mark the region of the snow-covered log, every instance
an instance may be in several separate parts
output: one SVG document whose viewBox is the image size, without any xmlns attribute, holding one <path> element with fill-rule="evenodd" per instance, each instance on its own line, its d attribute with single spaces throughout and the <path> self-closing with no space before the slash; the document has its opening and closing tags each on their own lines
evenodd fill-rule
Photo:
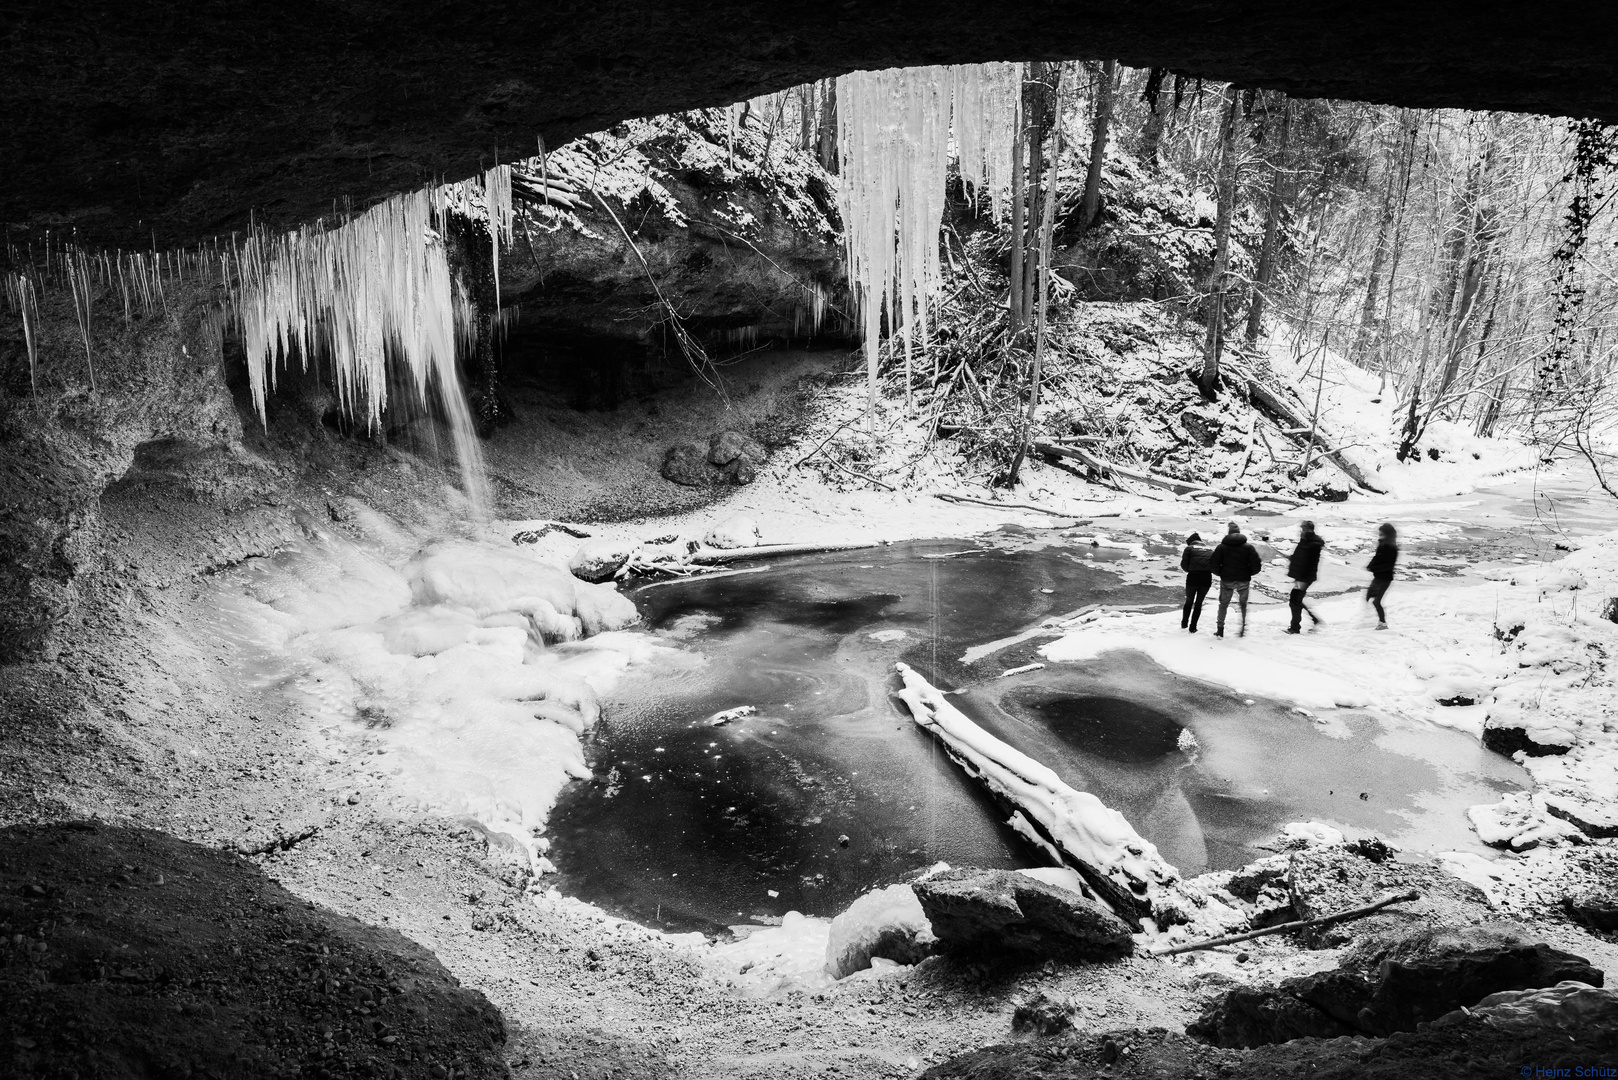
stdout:
<svg viewBox="0 0 1618 1080">
<path fill-rule="evenodd" d="M 1119 916 L 1139 930 L 1141 917 L 1153 914 L 1160 899 L 1178 883 L 1179 873 L 1162 859 L 1154 845 L 1139 835 L 1119 812 L 1105 806 L 1093 795 L 1073 789 L 1048 768 L 984 730 L 948 702 L 939 691 L 902 661 L 895 665 L 905 685 L 898 693 L 917 724 L 938 739 L 955 761 L 1013 811 L 1011 826 L 1037 844 L 1058 863 L 1071 866 Z"/>
<path fill-rule="evenodd" d="M 1283 395 L 1271 389 L 1250 375 L 1237 371 L 1246 381 L 1250 400 L 1254 405 L 1287 427 L 1285 433 L 1306 443 L 1312 439 L 1320 454 L 1338 467 L 1357 484 L 1370 491 L 1380 493 L 1381 489 L 1369 481 L 1365 472 L 1332 443 L 1316 422 L 1312 424 L 1300 406 L 1295 408 Z"/>
<path fill-rule="evenodd" d="M 1243 492 L 1219 489 L 1120 465 L 1101 458 L 1079 447 L 1062 446 L 1042 441 L 1034 444 L 1036 452 L 1056 457 L 1071 457 L 1103 474 L 1110 473 L 1153 486 L 1165 489 L 1181 495 L 1207 495 L 1229 502 L 1248 503 L 1265 500 L 1303 506 L 1304 501 L 1293 497 L 1272 493 Z"/>
</svg>

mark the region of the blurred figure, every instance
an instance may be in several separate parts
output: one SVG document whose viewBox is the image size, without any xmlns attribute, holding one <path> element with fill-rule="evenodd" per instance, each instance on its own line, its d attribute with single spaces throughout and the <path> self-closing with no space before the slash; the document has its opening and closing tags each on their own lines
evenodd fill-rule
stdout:
<svg viewBox="0 0 1618 1080">
<path fill-rule="evenodd" d="M 1186 537 L 1186 544 L 1181 557 L 1180 566 L 1185 575 L 1185 598 L 1182 614 L 1182 629 L 1186 629 L 1195 634 L 1205 598 L 1212 586 L 1211 549 L 1203 544 L 1199 533 L 1193 532 Z"/>
<path fill-rule="evenodd" d="M 1291 622 L 1286 632 L 1290 634 L 1300 634 L 1302 615 L 1307 612 L 1313 625 L 1319 625 L 1320 619 L 1305 605 L 1305 596 L 1311 584 L 1317 579 L 1319 562 L 1324 541 L 1316 533 L 1313 521 L 1306 520 L 1301 522 L 1298 543 L 1290 557 L 1287 572 L 1292 584 L 1289 600 Z"/>
<path fill-rule="evenodd" d="M 1378 546 L 1366 568 L 1373 576 L 1365 597 L 1374 607 L 1378 620 L 1376 630 L 1388 629 L 1382 599 L 1393 579 L 1399 555 L 1396 528 L 1388 522 L 1379 527 Z"/>
<path fill-rule="evenodd" d="M 1228 525 L 1228 532 L 1220 544 L 1212 553 L 1210 561 L 1212 572 L 1221 578 L 1215 637 L 1223 638 L 1227 611 L 1232 595 L 1236 596 L 1239 602 L 1240 622 L 1239 636 L 1245 636 L 1245 627 L 1251 580 L 1261 567 L 1262 561 L 1257 551 L 1240 531 L 1237 523 L 1233 522 Z"/>
</svg>

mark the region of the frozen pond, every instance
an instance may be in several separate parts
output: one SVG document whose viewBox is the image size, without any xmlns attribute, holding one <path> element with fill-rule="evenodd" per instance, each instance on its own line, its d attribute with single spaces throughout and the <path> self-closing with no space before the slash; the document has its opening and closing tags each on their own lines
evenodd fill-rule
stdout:
<svg viewBox="0 0 1618 1080">
<path fill-rule="evenodd" d="M 1120 653 L 1006 678 L 1000 672 L 1035 660 L 1036 636 L 967 664 L 966 649 L 1016 635 L 1053 615 L 1100 603 L 1117 606 L 1178 605 L 1178 590 L 1130 583 L 1107 567 L 1126 553 L 1052 534 L 1010 532 L 993 541 L 930 541 L 781 561 L 757 572 L 652 585 L 632 594 L 650 630 L 705 656 L 705 664 L 652 667 L 626 678 L 606 706 L 587 750 L 595 778 L 566 788 L 549 821 L 562 890 L 650 924 L 709 929 L 798 911 L 830 916 L 862 892 L 935 862 L 1003 867 L 1039 865 L 1043 860 L 1002 824 L 994 808 L 892 698 L 894 660 L 904 660 L 941 687 L 975 720 L 1120 811 L 1184 873 L 1238 866 L 1266 852 L 1257 847 L 1287 821 L 1315 819 L 1410 846 L 1478 849 L 1463 810 L 1523 784 L 1521 771 L 1464 734 L 1342 709 L 1312 717 L 1282 704 L 1247 698 L 1166 672 L 1140 654 Z M 756 711 L 716 726 L 713 716 L 745 705 Z"/>
</svg>

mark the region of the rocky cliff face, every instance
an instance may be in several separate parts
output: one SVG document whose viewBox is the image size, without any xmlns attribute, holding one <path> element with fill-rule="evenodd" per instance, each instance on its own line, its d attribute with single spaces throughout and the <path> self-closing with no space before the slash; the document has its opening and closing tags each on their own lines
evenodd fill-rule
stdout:
<svg viewBox="0 0 1618 1080">
<path fill-rule="evenodd" d="M 69 283 L 44 277 L 37 326 L 37 365 L 31 365 L 23 325 L 9 312 L 0 322 L 0 661 L 40 650 L 74 612 L 94 580 L 152 579 L 140 566 L 115 566 L 108 549 L 125 518 L 155 537 L 183 515 L 190 566 L 201 569 L 270 549 L 294 526 L 288 506 L 371 485 L 398 493 L 439 484 L 431 437 L 416 437 L 433 418 L 389 412 L 376 432 L 344 420 L 318 357 L 309 371 L 284 372 L 270 400 L 267 431 L 248 403 L 240 346 L 224 287 L 166 278 L 163 298 L 144 311 L 92 272 L 88 280 L 89 330 L 82 330 Z M 517 187 L 522 196 L 514 245 L 500 254 L 501 324 L 528 337 L 563 336 L 588 343 L 581 352 L 681 351 L 678 334 L 688 335 L 699 356 L 770 338 L 804 338 L 817 326 L 834 333 L 840 276 L 833 188 L 819 166 L 759 124 L 742 122 L 732 134 L 727 113 L 718 111 L 632 123 L 555 151 Z M 480 355 L 469 351 L 466 373 L 479 393 L 485 385 Z M 488 242 L 480 229 L 462 243 Z"/>
<path fill-rule="evenodd" d="M 266 483 L 264 466 L 242 454 L 243 423 L 225 383 L 219 319 L 211 314 L 216 297 L 191 289 L 171 293 L 166 305 L 154 314 L 133 313 L 126 323 L 107 296 L 93 311 L 88 347 L 65 295 L 49 293 L 42 304 L 38 369 L 31 380 L 20 326 L 8 319 L 0 333 L 0 633 L 0 660 L 41 646 L 49 630 L 75 609 L 83 576 L 103 568 L 101 495 L 117 481 L 144 468 L 185 472 L 199 494 L 218 498 Z"/>
</svg>

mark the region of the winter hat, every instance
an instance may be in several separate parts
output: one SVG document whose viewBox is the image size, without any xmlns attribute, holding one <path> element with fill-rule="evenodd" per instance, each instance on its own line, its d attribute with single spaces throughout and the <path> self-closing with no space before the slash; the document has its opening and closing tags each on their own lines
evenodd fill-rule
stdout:
<svg viewBox="0 0 1618 1080">
<path fill-rule="evenodd" d="M 1312 533 L 1315 531 L 1315 523 L 1311 520 L 1304 520 L 1300 522 L 1300 528 L 1303 532 Z"/>
<path fill-rule="evenodd" d="M 1384 523 L 1379 528 L 1379 534 L 1390 539 L 1397 537 L 1397 531 L 1391 523 Z"/>
<path fill-rule="evenodd" d="M 1192 531 L 1186 538 L 1186 544 L 1200 543 L 1202 539 L 1198 532 Z"/>
<path fill-rule="evenodd" d="M 1234 534 L 1240 532 L 1240 526 L 1238 522 L 1232 521 L 1228 524 L 1227 534 Z"/>
</svg>

